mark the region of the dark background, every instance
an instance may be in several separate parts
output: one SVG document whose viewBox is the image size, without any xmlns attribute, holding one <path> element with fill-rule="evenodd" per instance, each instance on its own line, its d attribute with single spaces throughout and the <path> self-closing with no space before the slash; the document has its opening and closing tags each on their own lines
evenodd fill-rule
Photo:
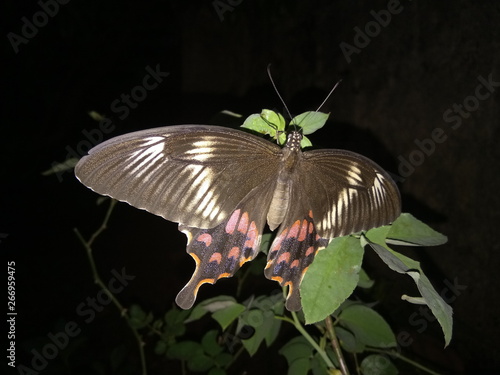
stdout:
<svg viewBox="0 0 500 375">
<path fill-rule="evenodd" d="M 374 18 L 372 13 L 387 9 L 387 1 L 234 1 L 224 13 L 217 12 L 212 1 L 70 1 L 59 8 L 36 33 L 14 48 L 8 37 L 10 32 L 22 36 L 23 16 L 30 22 L 42 7 L 35 2 L 4 2 L 0 11 L 3 31 L 2 156 L 0 253 L 16 263 L 17 297 L 17 363 L 30 365 L 32 348 L 48 342 L 47 333 L 59 331 L 66 321 L 76 321 L 83 330 L 78 342 L 47 366 L 45 373 L 108 373 L 113 373 L 109 360 L 113 348 L 122 343 L 131 343 L 125 361 L 134 369 L 138 359 L 128 329 L 111 305 L 87 325 L 76 311 L 78 305 L 97 292 L 84 251 L 72 229 L 77 226 L 86 237 L 100 225 L 107 205 L 96 206 L 96 195 L 79 183 L 71 172 L 43 177 L 41 173 L 73 152 L 80 156 L 88 149 L 89 134 L 94 134 L 94 142 L 135 130 L 170 124 L 207 123 L 221 110 L 228 109 L 246 116 L 266 108 L 283 109 L 265 73 L 269 62 L 280 91 L 293 114 L 317 108 L 336 81 L 344 80 L 321 110 L 331 112 L 331 120 L 312 141 L 327 148 L 347 148 L 370 156 L 398 179 L 405 209 L 450 238 L 448 244 L 435 248 L 418 248 L 405 252 L 419 261 L 439 292 L 446 288 L 447 280 L 465 286 L 454 299 L 454 338 L 446 350 L 439 325 L 431 321 L 424 330 L 411 317 L 419 308 L 400 300 L 401 293 L 416 294 L 410 278 L 391 272 L 367 249 L 366 268 L 378 282 L 379 309 L 397 332 L 410 331 L 413 342 L 403 353 L 438 371 L 451 374 L 489 374 L 500 370 L 497 342 L 500 332 L 497 284 L 499 241 L 495 238 L 499 219 L 499 88 L 479 89 L 489 97 L 473 102 L 480 76 L 500 82 L 500 4 L 495 1 L 402 1 L 387 26 L 376 29 L 368 44 L 346 58 L 339 45 L 346 42 L 354 47 L 355 26 L 363 30 Z M 172 306 L 173 299 L 192 273 L 193 261 L 184 251 L 185 238 L 172 223 L 120 203 L 94 248 L 97 266 L 104 280 L 123 267 L 136 277 L 118 297 L 126 307 L 135 302 L 159 316 Z M 141 84 L 148 66 L 155 67 L 170 74 L 125 116 L 111 108 L 112 103 Z M 252 359 L 242 355 L 233 373 L 284 373 L 287 364 L 277 352 L 283 341 Z M 430 139 L 435 128 L 441 128 L 447 139 L 419 160 L 415 140 Z M 178 373 L 177 367 L 155 356 L 147 345 L 146 350 L 152 373 Z M 234 292 L 234 282 L 225 279 L 215 286 L 202 288 L 199 298 Z M 99 124 L 87 115 L 92 109 L 113 119 L 113 129 L 108 134 L 98 133 Z M 443 117 L 447 110 L 463 103 L 472 111 L 464 111 L 459 128 L 453 129 L 458 120 L 448 121 Z M 261 277 L 250 292 L 269 293 L 277 286 Z M 402 173 L 401 160 L 412 156 L 417 165 L 412 173 Z"/>
</svg>

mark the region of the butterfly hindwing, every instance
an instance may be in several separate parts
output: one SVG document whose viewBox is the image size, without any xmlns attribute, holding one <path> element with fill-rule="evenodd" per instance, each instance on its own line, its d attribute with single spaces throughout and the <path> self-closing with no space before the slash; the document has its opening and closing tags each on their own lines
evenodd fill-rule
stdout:
<svg viewBox="0 0 500 375">
<path fill-rule="evenodd" d="M 286 303 L 287 309 L 291 311 L 297 311 L 301 309 L 301 302 L 299 289 L 301 281 L 307 269 L 312 262 L 318 250 L 325 247 L 329 241 L 319 237 L 315 228 L 312 210 L 307 213 L 301 216 L 293 215 L 296 219 L 295 221 L 285 220 L 280 229 L 268 252 L 268 259 L 265 271 L 265 276 L 269 279 L 276 281 L 282 286 L 289 286 Z"/>
<path fill-rule="evenodd" d="M 211 229 L 202 229 L 190 227 L 180 224 L 179 229 L 188 236 L 187 252 L 195 259 L 196 268 L 190 280 L 177 296 L 176 303 L 183 308 L 188 309 L 194 304 L 199 287 L 205 283 L 213 284 L 219 279 L 233 276 L 236 271 L 245 263 L 254 259 L 259 252 L 261 239 L 266 219 L 266 214 L 273 189 L 273 182 L 269 185 L 264 184 L 251 192 L 237 207 L 224 222 Z"/>
<path fill-rule="evenodd" d="M 93 148 L 76 166 L 75 173 L 81 182 L 98 193 L 109 196 L 160 216 L 168 220 L 199 228 L 211 228 L 224 221 L 250 191 L 273 178 L 279 166 L 281 150 L 277 145 L 251 134 L 223 127 L 198 125 L 181 125 L 151 129 L 127 134 L 113 138 Z"/>
</svg>

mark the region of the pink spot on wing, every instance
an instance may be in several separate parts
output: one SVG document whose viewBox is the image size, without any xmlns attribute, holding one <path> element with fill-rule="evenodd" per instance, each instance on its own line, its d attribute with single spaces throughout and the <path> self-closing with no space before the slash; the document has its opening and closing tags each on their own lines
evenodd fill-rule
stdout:
<svg viewBox="0 0 500 375">
<path fill-rule="evenodd" d="M 299 260 L 295 260 L 290 264 L 290 268 L 294 268 L 299 267 L 300 263 Z"/>
<path fill-rule="evenodd" d="M 278 264 L 282 262 L 289 263 L 290 259 L 290 253 L 288 252 L 281 254 L 279 258 L 278 258 L 276 262 L 278 263 Z"/>
<path fill-rule="evenodd" d="M 244 212 L 241 217 L 238 226 L 238 231 L 245 234 L 248 230 L 249 222 L 248 212 Z"/>
<path fill-rule="evenodd" d="M 236 209 L 231 215 L 231 216 L 226 225 L 226 233 L 231 234 L 234 232 L 240 215 L 240 209 Z"/>
<path fill-rule="evenodd" d="M 220 264 L 222 259 L 222 254 L 220 253 L 213 253 L 209 260 L 209 264 L 211 262 L 217 262 L 217 264 Z"/>
<path fill-rule="evenodd" d="M 212 237 L 210 234 L 206 233 L 204 233 L 197 237 L 197 241 L 205 243 L 205 244 L 208 248 L 210 246 L 212 241 Z"/>
<path fill-rule="evenodd" d="M 300 220 L 297 220 L 292 226 L 289 233 L 288 237 L 295 238 L 297 238 L 299 233 L 300 227 L 301 225 Z"/>
<path fill-rule="evenodd" d="M 315 251 L 313 246 L 310 247 L 306 250 L 305 257 L 307 257 L 313 253 L 315 252 L 313 251 Z"/>
<path fill-rule="evenodd" d="M 314 226 L 312 222 L 309 222 L 308 231 L 309 234 L 312 234 L 314 230 Z"/>
<path fill-rule="evenodd" d="M 298 241 L 304 241 L 306 237 L 308 229 L 308 222 L 304 219 L 300 228 L 300 231 L 298 237 Z"/>
<path fill-rule="evenodd" d="M 274 252 L 280 249 L 281 247 L 282 240 L 285 239 L 287 235 L 288 230 L 286 227 L 279 236 L 277 236 L 273 243 L 271 250 L 271 252 Z"/>
<path fill-rule="evenodd" d="M 244 247 L 254 248 L 258 235 L 258 231 L 256 227 L 256 225 L 254 221 L 253 220 L 250 224 L 247 234 L 247 238 L 248 238 L 245 243 Z"/>
</svg>

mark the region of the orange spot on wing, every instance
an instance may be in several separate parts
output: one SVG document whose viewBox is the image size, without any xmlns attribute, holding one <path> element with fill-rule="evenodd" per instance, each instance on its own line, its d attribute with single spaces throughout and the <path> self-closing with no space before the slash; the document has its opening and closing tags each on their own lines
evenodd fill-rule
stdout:
<svg viewBox="0 0 500 375">
<path fill-rule="evenodd" d="M 311 219 L 313 218 L 313 213 L 311 209 L 308 214 Z"/>
<path fill-rule="evenodd" d="M 276 281 L 281 284 L 283 282 L 283 278 L 279 276 L 273 276 L 271 279 L 275 281 Z"/>
<path fill-rule="evenodd" d="M 240 209 L 236 210 L 232 213 L 230 218 L 227 223 L 226 226 L 225 231 L 226 229 L 226 233 L 231 234 L 233 233 L 236 227 L 240 213 Z"/>
<path fill-rule="evenodd" d="M 229 273 L 224 273 L 220 274 L 217 278 L 217 280 L 221 278 L 227 278 L 233 276 Z"/>
<path fill-rule="evenodd" d="M 199 289 L 202 285 L 206 283 L 213 284 L 216 282 L 216 279 L 210 279 L 206 278 L 208 279 L 203 279 L 199 281 L 195 288 L 193 292 L 194 296 L 196 297 Z"/>
<path fill-rule="evenodd" d="M 208 248 L 210 246 L 212 241 L 212 237 L 210 234 L 206 233 L 202 234 L 196 238 L 197 241 L 205 243 L 205 244 Z"/>
<path fill-rule="evenodd" d="M 252 260 L 252 258 L 250 257 L 246 258 L 242 258 L 239 263 L 240 267 L 247 262 Z"/>
</svg>

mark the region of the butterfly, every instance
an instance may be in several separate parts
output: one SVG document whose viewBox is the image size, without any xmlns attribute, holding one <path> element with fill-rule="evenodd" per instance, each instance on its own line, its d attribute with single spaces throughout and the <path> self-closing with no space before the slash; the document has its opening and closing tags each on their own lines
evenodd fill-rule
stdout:
<svg viewBox="0 0 500 375">
<path fill-rule="evenodd" d="M 240 267 L 257 256 L 266 222 L 272 231 L 279 229 L 269 250 L 264 272 L 266 277 L 288 287 L 286 306 L 289 311 L 301 310 L 300 283 L 317 252 L 327 246 L 331 239 L 387 224 L 399 217 L 401 206 L 399 191 L 389 175 L 373 161 L 359 154 L 345 150 L 325 149 L 302 151 L 301 144 L 303 136 L 300 130 L 292 130 L 287 133 L 284 147 L 251 133 L 225 127 L 204 125 L 177 125 L 138 131 L 113 138 L 93 148 L 76 165 L 75 174 L 83 184 L 100 194 L 109 196 L 179 224 L 179 230 L 187 235 L 187 251 L 195 261 L 196 268 L 190 280 L 176 297 L 176 302 L 183 310 L 193 306 L 200 286 L 206 283 L 214 284 L 219 279 L 233 276 Z"/>
</svg>

